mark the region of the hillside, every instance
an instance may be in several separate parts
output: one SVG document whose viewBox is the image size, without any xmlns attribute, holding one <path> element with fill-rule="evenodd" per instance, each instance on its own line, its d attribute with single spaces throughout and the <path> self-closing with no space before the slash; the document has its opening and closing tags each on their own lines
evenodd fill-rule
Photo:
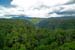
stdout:
<svg viewBox="0 0 75 50">
<path fill-rule="evenodd" d="M 36 24 L 45 19 L 46 18 L 33 18 L 35 17 L 31 18 L 33 17 L 22 16 L 23 15 L 11 18 L 12 19 L 20 19 L 27 20 L 33 23 L 34 24 Z"/>
<path fill-rule="evenodd" d="M 57 17 L 55 18 L 49 18 L 42 21 L 37 24 L 38 27 L 43 28 L 55 29 L 59 28 L 57 29 L 75 29 L 75 17 Z"/>
<path fill-rule="evenodd" d="M 43 27 L 45 28 L 40 27 L 42 28 L 37 27 L 39 28 L 35 27 L 37 26 L 35 25 L 29 21 L 24 19 L 25 20 L 21 19 L 0 19 L 0 50 L 75 50 L 75 28 L 73 28 L 75 25 L 75 20 L 73 19 L 69 20 L 71 19 L 65 20 L 54 20 L 57 18 L 51 18 L 46 20 L 50 22 L 42 21 L 47 23 L 45 24 L 43 24 Z M 50 25 L 53 26 L 58 24 L 58 23 L 64 27 L 60 27 L 61 29 L 57 29 L 59 28 L 57 26 L 55 30 L 52 29 L 54 28 L 50 28 Z M 61 21 L 66 24 L 66 26 L 64 25 L 61 24 L 63 23 L 59 22 Z M 63 29 L 61 28 L 66 27 L 68 29 L 65 30 Z M 47 28 L 45 27 L 44 26 L 45 26 L 50 23 Z M 50 29 L 48 29 L 49 26 Z M 50 24 L 55 24 L 53 25 Z"/>
</svg>

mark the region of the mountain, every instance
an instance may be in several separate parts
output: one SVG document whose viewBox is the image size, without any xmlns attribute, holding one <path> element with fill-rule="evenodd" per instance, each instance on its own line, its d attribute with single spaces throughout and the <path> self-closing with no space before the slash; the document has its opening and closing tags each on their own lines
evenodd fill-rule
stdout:
<svg viewBox="0 0 75 50">
<path fill-rule="evenodd" d="M 30 17 L 23 15 L 5 15 L 4 17 L 0 18 L 1 19 L 16 19 L 27 20 L 34 24 L 36 24 L 45 19 L 46 18 L 42 18 Z"/>
<path fill-rule="evenodd" d="M 55 29 L 71 29 L 75 28 L 75 17 L 73 15 L 72 17 L 68 16 L 66 17 L 58 17 L 50 18 L 43 20 L 36 25 L 40 28 L 44 28 Z"/>
<path fill-rule="evenodd" d="M 20 17 L 22 16 L 13 16 L 17 18 L 5 19 L 0 19 L 0 50 L 75 50 L 75 17 L 59 17 L 44 19 L 40 22 L 39 19 L 41 18 L 36 19 L 38 18 L 25 18 L 24 16 Z M 39 21 L 40 23 L 36 24 L 38 25 L 31 23 L 34 21 Z M 28 21 L 31 20 L 32 20 L 32 22 Z M 27 20 L 28 19 L 30 20 Z M 39 27 L 36 27 L 37 26 Z"/>
<path fill-rule="evenodd" d="M 45 19 L 46 18 L 38 18 L 30 17 L 21 15 L 16 17 L 14 16 L 10 19 L 19 19 L 28 20 L 34 24 L 36 24 Z"/>
</svg>

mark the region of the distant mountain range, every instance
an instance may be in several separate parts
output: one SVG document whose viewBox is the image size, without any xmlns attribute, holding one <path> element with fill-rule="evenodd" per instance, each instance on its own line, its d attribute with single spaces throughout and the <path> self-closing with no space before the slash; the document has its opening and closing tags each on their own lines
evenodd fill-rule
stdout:
<svg viewBox="0 0 75 50">
<path fill-rule="evenodd" d="M 71 28 L 69 29 L 73 28 L 71 29 L 75 28 L 75 16 L 67 16 L 57 17 L 45 18 L 35 18 L 24 16 L 17 16 L 19 17 L 14 17 L 11 19 L 24 19 L 29 21 L 37 26 L 37 27 L 41 28 L 45 28 L 49 29 L 47 28 L 52 29 L 58 29 L 56 28 L 61 29 L 59 28 L 63 29 L 67 29 Z"/>
<path fill-rule="evenodd" d="M 46 18 L 34 18 L 26 16 L 21 15 L 19 16 L 14 17 L 16 16 L 14 16 L 10 19 L 19 19 L 28 20 L 34 24 L 38 23 Z"/>
<path fill-rule="evenodd" d="M 16 16 L 18 15 L 11 15 L 8 17 L 12 17 L 8 19 L 20 19 L 27 20 L 39 27 L 41 28 L 41 27 L 45 28 L 43 27 L 50 28 L 56 27 L 60 24 L 63 25 L 62 22 L 65 22 L 69 20 L 75 20 L 75 16 L 67 16 L 57 17 L 45 18 L 34 18 L 22 15 Z"/>
<path fill-rule="evenodd" d="M 68 28 L 72 29 L 75 28 L 75 16 L 68 16 L 64 17 L 58 17 L 50 18 L 43 20 L 36 25 L 40 28 L 45 28 L 49 29 L 47 28 L 52 29 L 58 29 L 56 28 L 61 29 L 59 28 L 64 29 L 70 29 Z"/>
</svg>

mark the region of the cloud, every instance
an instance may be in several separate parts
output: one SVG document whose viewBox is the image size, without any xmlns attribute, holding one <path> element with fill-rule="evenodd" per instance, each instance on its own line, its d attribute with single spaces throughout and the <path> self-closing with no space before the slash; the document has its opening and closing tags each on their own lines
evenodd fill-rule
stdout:
<svg viewBox="0 0 75 50">
<path fill-rule="evenodd" d="M 21 8 L 16 7 L 12 7 L 8 8 L 3 6 L 0 6 L 0 18 L 9 17 L 7 16 L 11 17 L 13 17 L 9 15 L 20 15 L 24 14 L 23 10 L 21 10 Z"/>
<path fill-rule="evenodd" d="M 61 6 L 63 9 L 59 11 L 55 12 L 58 14 L 66 15 L 70 15 L 75 14 L 75 4 L 70 4 L 72 5 L 67 5 Z"/>
<path fill-rule="evenodd" d="M 31 17 L 43 18 L 56 17 L 65 16 L 63 15 L 67 16 L 64 14 L 68 14 L 71 15 L 69 13 L 75 14 L 72 12 L 75 12 L 74 9 L 75 11 L 75 4 L 68 4 L 66 3 L 71 3 L 74 1 L 68 0 L 62 0 L 62 3 L 61 0 L 14 0 L 11 2 L 11 6 L 12 5 L 16 7 L 11 7 L 13 6 L 9 7 L 0 6 L 0 18 L 4 17 L 2 18 L 7 17 L 7 18 L 10 17 L 8 18 L 13 17 L 10 15 L 15 15 L 20 16 L 18 15 L 23 15 Z"/>
<path fill-rule="evenodd" d="M 24 15 L 27 15 L 31 17 L 46 17 L 47 16 L 49 12 L 53 12 L 55 10 L 59 11 L 57 10 L 61 9 L 57 7 L 53 7 L 53 6 L 65 4 L 66 3 L 70 1 L 68 0 L 62 0 L 62 3 L 61 0 L 14 0 L 10 3 L 13 5 L 17 5 L 15 6 L 20 7 L 24 10 Z"/>
<path fill-rule="evenodd" d="M 52 6 L 62 4 L 69 2 L 69 0 L 61 0 L 63 1 L 59 0 L 13 0 L 11 3 L 11 4 L 19 6 L 25 8 L 30 8 L 36 6 L 38 6 L 42 4 L 48 6 Z"/>
</svg>

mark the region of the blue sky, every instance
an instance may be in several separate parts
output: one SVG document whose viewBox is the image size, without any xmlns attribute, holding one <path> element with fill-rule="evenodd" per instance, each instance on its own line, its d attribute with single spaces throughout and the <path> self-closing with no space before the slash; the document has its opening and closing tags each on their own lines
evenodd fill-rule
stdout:
<svg viewBox="0 0 75 50">
<path fill-rule="evenodd" d="M 56 17 L 64 16 L 71 15 L 75 15 L 75 0 L 0 0 L 0 18 L 10 18 L 12 14 L 13 15 L 18 15 L 16 16 L 21 15 L 23 15 L 31 17 L 43 18 Z M 67 14 L 64 13 L 65 11 L 66 13 Z M 72 14 L 72 12 L 73 12 L 73 13 Z M 62 13 L 63 13 L 63 14 L 62 15 Z M 71 13 L 71 14 L 70 15 L 70 13 Z"/>
<path fill-rule="evenodd" d="M 11 1 L 13 0 L 0 0 L 0 5 L 4 6 L 8 6 L 11 5 Z"/>
</svg>

